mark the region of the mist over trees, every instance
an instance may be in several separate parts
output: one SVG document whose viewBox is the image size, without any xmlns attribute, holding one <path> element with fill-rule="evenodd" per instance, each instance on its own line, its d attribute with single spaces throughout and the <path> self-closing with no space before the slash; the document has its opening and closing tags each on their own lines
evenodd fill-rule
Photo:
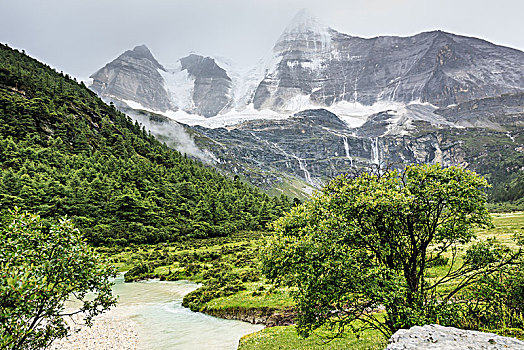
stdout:
<svg viewBox="0 0 524 350">
<path fill-rule="evenodd" d="M 173 240 L 188 236 L 195 237 L 223 236 L 235 231 L 262 228 L 292 205 L 285 196 L 271 198 L 257 189 L 238 180 L 233 180 L 162 144 L 136 122 L 104 103 L 83 85 L 23 54 L 2 44 L 0 50 L 0 175 L 0 205 L 3 209 L 16 207 L 38 213 L 44 220 L 68 215 L 93 244 L 152 243 Z"/>
</svg>

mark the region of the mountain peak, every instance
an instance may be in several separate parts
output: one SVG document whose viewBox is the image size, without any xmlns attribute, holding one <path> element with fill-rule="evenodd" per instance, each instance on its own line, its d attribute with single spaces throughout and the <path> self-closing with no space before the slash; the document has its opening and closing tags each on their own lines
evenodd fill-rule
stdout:
<svg viewBox="0 0 524 350">
<path fill-rule="evenodd" d="M 136 46 L 131 50 L 126 51 L 123 55 L 131 56 L 132 57 L 138 59 L 146 59 L 150 61 L 158 68 L 165 71 L 165 69 L 155 58 L 149 49 L 145 44 L 140 45 Z"/>
<path fill-rule="evenodd" d="M 140 45 L 138 45 L 134 47 L 132 51 L 133 51 L 138 54 L 143 55 L 150 55 L 152 56 L 151 52 L 148 47 L 144 44 Z"/>
<path fill-rule="evenodd" d="M 288 25 L 284 31 L 284 34 L 299 34 L 311 32 L 322 33 L 329 31 L 329 27 L 324 24 L 310 13 L 305 7 L 297 13 Z"/>
<path fill-rule="evenodd" d="M 330 44 L 331 42 L 332 30 L 316 18 L 310 14 L 308 10 L 304 9 L 299 11 L 285 29 L 274 47 L 274 51 L 279 55 L 288 50 L 291 46 L 298 47 L 306 46 L 307 47 L 311 47 L 315 51 L 319 51 L 323 52 L 329 50 Z"/>
</svg>

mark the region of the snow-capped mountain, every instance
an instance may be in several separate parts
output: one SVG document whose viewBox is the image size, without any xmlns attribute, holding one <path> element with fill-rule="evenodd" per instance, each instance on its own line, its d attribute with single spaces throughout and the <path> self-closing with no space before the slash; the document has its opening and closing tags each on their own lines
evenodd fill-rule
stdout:
<svg viewBox="0 0 524 350">
<path fill-rule="evenodd" d="M 480 39 L 438 31 L 425 32 L 409 37 L 382 36 L 366 39 L 341 33 L 323 24 L 303 10 L 289 24 L 266 57 L 250 69 L 242 70 L 226 59 L 191 54 L 172 64 L 160 64 L 144 45 L 126 52 L 94 74 L 91 88 L 123 110 L 138 109 L 150 114 L 156 130 L 161 130 L 157 124 L 173 125 L 173 136 L 185 127 L 195 144 L 217 167 L 249 178 L 258 185 L 269 187 L 279 183 L 317 187 L 334 175 L 371 164 L 425 162 L 464 165 L 488 174 L 496 168 L 484 155 L 508 157 L 517 165 L 524 164 L 524 52 L 490 43 Z M 497 171 L 496 177 L 503 178 L 517 169 L 513 165 Z M 489 135 L 485 144 L 477 144 L 484 134 Z M 170 136 L 157 132 L 164 140 Z M 142 115 L 141 123 L 150 117 Z M 498 142 L 506 148 L 497 147 Z"/>
<path fill-rule="evenodd" d="M 144 45 L 126 52 L 94 74 L 92 88 L 103 96 L 136 102 L 147 108 L 163 112 L 180 110 L 192 115 L 209 118 L 235 111 L 240 113 L 251 105 L 256 110 L 268 110 L 290 115 L 306 108 L 326 107 L 338 115 L 355 116 L 355 107 L 380 105 L 374 109 L 365 108 L 373 112 L 386 106 L 420 102 L 442 107 L 474 99 L 524 91 L 524 53 L 518 50 L 495 45 L 483 40 L 436 31 L 422 33 L 409 37 L 384 36 L 367 39 L 352 36 L 338 32 L 322 24 L 305 11 L 300 11 L 276 42 L 269 58 L 240 77 L 237 72 L 229 72 L 214 59 L 193 54 L 183 58 L 167 69 L 160 65 Z"/>
<path fill-rule="evenodd" d="M 440 107 L 475 99 L 520 91 L 524 90 L 524 52 L 495 45 L 479 39 L 460 36 L 440 31 L 426 32 L 410 37 L 397 37 L 387 36 L 365 39 L 344 34 L 322 25 L 306 13 L 301 11 L 288 27 L 273 48 L 277 61 L 276 66 L 267 73 L 258 87 L 253 101 L 256 109 L 267 108 L 278 110 L 291 111 L 313 104 L 331 106 L 340 102 L 357 102 L 363 105 L 372 105 L 378 102 L 391 101 L 407 103 L 415 101 L 427 102 Z"/>
</svg>

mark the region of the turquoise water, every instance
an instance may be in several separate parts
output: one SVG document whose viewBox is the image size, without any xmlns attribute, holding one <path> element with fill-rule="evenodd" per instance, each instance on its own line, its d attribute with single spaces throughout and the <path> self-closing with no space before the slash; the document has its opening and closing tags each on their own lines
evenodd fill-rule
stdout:
<svg viewBox="0 0 524 350">
<path fill-rule="evenodd" d="M 238 321 L 226 320 L 213 317 L 200 313 L 193 312 L 181 306 L 183 296 L 196 288 L 200 285 L 186 281 L 165 282 L 156 280 L 131 283 L 124 283 L 122 274 L 115 280 L 114 293 L 119 296 L 119 302 L 116 310 L 126 318 L 130 319 L 136 324 L 139 337 L 139 349 L 236 349 L 240 338 L 244 335 L 260 330 L 263 326 Z"/>
</svg>

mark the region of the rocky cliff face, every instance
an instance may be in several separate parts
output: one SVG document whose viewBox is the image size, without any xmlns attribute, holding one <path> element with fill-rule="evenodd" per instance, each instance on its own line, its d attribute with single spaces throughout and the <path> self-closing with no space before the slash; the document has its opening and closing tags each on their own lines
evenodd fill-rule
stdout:
<svg viewBox="0 0 524 350">
<path fill-rule="evenodd" d="M 158 63 L 146 46 L 142 45 L 134 48 L 125 52 L 116 59 L 92 75 L 93 82 L 90 88 L 102 97 L 119 100 L 128 100 L 137 102 L 148 108 L 165 111 L 173 108 L 168 95 L 164 87 L 163 78 L 158 71 L 165 71 L 164 67 Z"/>
<path fill-rule="evenodd" d="M 191 128 L 203 137 L 194 140 L 199 147 L 213 153 L 219 161 L 216 166 L 233 173 L 245 176 L 258 185 L 265 188 L 278 187 L 280 182 L 291 183 L 290 176 L 301 179 L 301 184 L 294 184 L 306 192 L 311 188 L 317 188 L 336 175 L 372 166 L 399 166 L 416 163 L 440 163 L 446 166 L 461 165 L 487 176 L 491 182 L 501 181 L 514 172 L 520 171 L 524 162 L 524 129 L 521 125 L 524 115 L 524 101 L 517 95 L 473 102 L 455 107 L 472 119 L 492 120 L 490 127 L 450 127 L 451 119 L 458 117 L 448 109 L 417 110 L 420 106 L 404 113 L 410 113 L 412 117 L 407 133 L 386 133 L 391 118 L 398 118 L 398 111 L 389 110 L 370 117 L 364 125 L 358 128 L 350 128 L 334 114 L 324 109 L 302 111 L 286 119 L 249 121 L 226 128 L 207 128 L 196 126 Z"/>
<path fill-rule="evenodd" d="M 504 95 L 469 101 L 437 110 L 436 114 L 442 116 L 454 124 L 463 127 L 471 127 L 503 130 L 505 125 L 520 127 L 524 127 L 524 92 L 511 95 Z"/>
<path fill-rule="evenodd" d="M 231 91 L 232 83 L 231 78 L 227 75 L 226 71 L 217 65 L 214 59 L 193 54 L 180 59 L 181 66 L 181 70 L 186 70 L 190 76 L 194 79 L 194 85 L 192 91 L 192 98 L 195 108 L 187 112 L 189 112 L 207 117 L 212 117 L 227 109 L 231 102 Z"/>
<path fill-rule="evenodd" d="M 524 52 L 495 45 L 485 41 L 438 31 L 422 33 L 411 37 L 395 37 L 387 36 L 365 39 L 346 35 L 322 25 L 305 13 L 299 13 L 274 46 L 274 58 L 273 65 L 257 88 L 254 99 L 255 108 L 266 108 L 290 112 L 298 105 L 303 108 L 313 103 L 328 106 L 344 101 L 371 105 L 380 101 L 410 102 L 414 101 L 427 102 L 437 106 L 445 106 L 474 99 L 521 91 L 524 87 Z"/>
<path fill-rule="evenodd" d="M 160 138 L 179 150 L 211 163 L 222 170 L 241 176 L 262 187 L 298 196 L 320 186 L 336 175 L 365 167 L 417 163 L 460 164 L 487 176 L 491 182 L 505 181 L 513 174 L 524 170 L 524 52 L 492 44 L 483 40 L 437 31 L 423 33 L 410 37 L 387 36 L 365 39 L 343 34 L 324 25 L 302 11 L 285 30 L 275 45 L 270 59 L 244 76 L 213 58 L 196 55 L 184 57 L 171 66 L 161 66 L 144 46 L 128 51 L 93 75 L 93 89 L 103 96 L 116 101 L 116 105 L 150 128 Z M 162 118 L 148 111 L 130 112 L 127 100 L 135 101 L 145 109 L 165 112 Z"/>
<path fill-rule="evenodd" d="M 430 163 L 439 162 L 447 165 L 463 163 L 465 158 L 460 148 L 460 143 L 445 139 L 435 130 L 414 135 L 373 137 L 361 137 L 354 134 L 354 130 L 350 129 L 333 114 L 323 109 L 303 111 L 288 119 L 276 121 L 253 121 L 244 123 L 233 128 L 221 128 L 211 129 L 200 127 L 194 127 L 199 133 L 216 142 L 212 147 L 200 143 L 200 147 L 210 149 L 221 160 L 232 160 L 245 165 L 242 169 L 235 163 L 237 171 L 248 177 L 252 168 L 274 175 L 264 177 L 267 183 L 256 183 L 267 187 L 277 180 L 274 174 L 286 174 L 295 175 L 301 178 L 312 187 L 319 187 L 333 177 L 339 174 L 372 165 L 383 165 L 413 163 Z"/>
</svg>

